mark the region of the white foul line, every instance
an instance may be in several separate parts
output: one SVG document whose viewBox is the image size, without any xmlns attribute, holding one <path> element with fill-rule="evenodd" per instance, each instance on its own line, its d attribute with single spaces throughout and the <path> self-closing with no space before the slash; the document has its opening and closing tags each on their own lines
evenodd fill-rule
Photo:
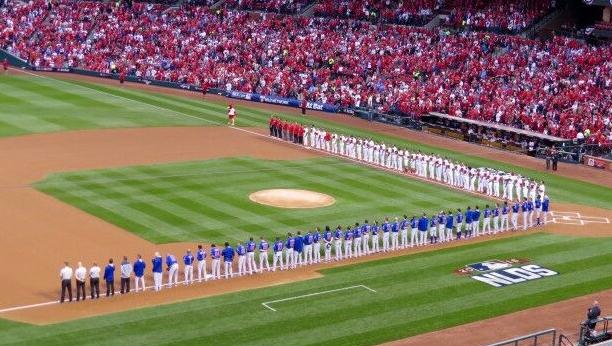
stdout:
<svg viewBox="0 0 612 346">
<path fill-rule="evenodd" d="M 330 290 L 318 292 L 313 293 L 304 295 L 297 296 L 276 300 L 260 303 L 265 307 L 270 310 L 276 312 L 277 310 L 269 306 L 269 304 L 287 301 L 309 297 L 330 293 L 335 292 L 353 289 L 362 288 L 374 293 L 376 293 L 376 291 L 364 285 L 357 285 L 353 286 L 350 286 L 337 289 Z"/>
</svg>

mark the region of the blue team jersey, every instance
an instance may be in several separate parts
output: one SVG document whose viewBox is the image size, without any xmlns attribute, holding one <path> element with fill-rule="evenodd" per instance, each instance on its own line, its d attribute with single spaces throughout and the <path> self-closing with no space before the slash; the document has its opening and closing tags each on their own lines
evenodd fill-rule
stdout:
<svg viewBox="0 0 612 346">
<path fill-rule="evenodd" d="M 472 212 L 473 211 L 469 210 L 465 212 L 465 222 L 469 224 L 472 222 Z"/>
<path fill-rule="evenodd" d="M 280 252 L 282 251 L 284 246 L 283 247 L 283 242 L 279 240 L 274 243 L 274 252 Z"/>
<path fill-rule="evenodd" d="M 542 204 L 542 211 L 548 212 L 549 210 L 549 199 L 547 198 L 545 198 Z"/>
<path fill-rule="evenodd" d="M 449 214 L 446 219 L 446 228 L 448 229 L 452 229 L 454 224 L 453 225 L 454 217 L 453 219 L 453 214 Z"/>
<path fill-rule="evenodd" d="M 379 231 L 379 226 L 377 225 L 373 225 L 372 228 L 372 235 L 377 235 Z"/>
<path fill-rule="evenodd" d="M 261 240 L 259 244 L 259 251 L 262 252 L 266 252 L 268 250 L 269 246 L 268 242 L 264 240 Z"/>
<path fill-rule="evenodd" d="M 304 245 L 311 245 L 312 243 L 313 238 L 312 237 L 310 233 L 308 233 L 303 237 L 303 241 Z"/>
<path fill-rule="evenodd" d="M 235 253 L 232 247 L 231 246 L 227 246 L 222 252 L 222 256 L 224 257 L 224 261 L 227 262 L 232 262 Z"/>
<path fill-rule="evenodd" d="M 295 239 L 294 247 L 294 251 L 301 252 L 302 252 L 304 244 L 304 238 L 300 236 L 297 236 L 293 239 Z"/>
<path fill-rule="evenodd" d="M 402 230 L 406 229 L 409 223 L 410 222 L 406 219 L 403 219 L 400 224 L 400 229 L 402 229 Z"/>
<path fill-rule="evenodd" d="M 351 240 L 353 236 L 353 232 L 351 230 L 347 230 L 344 235 L 344 239 L 347 240 Z"/>
<path fill-rule="evenodd" d="M 489 218 L 491 215 L 491 210 L 487 208 L 487 209 L 484 210 L 484 218 Z"/>
<path fill-rule="evenodd" d="M 390 224 L 388 222 L 384 222 L 386 223 L 383 223 L 382 228 L 383 232 L 386 233 L 390 231 Z"/>
<path fill-rule="evenodd" d="M 413 229 L 417 229 L 418 225 L 418 220 L 416 218 L 412 218 L 410 222 L 411 228 Z"/>
<path fill-rule="evenodd" d="M 526 212 L 528 209 L 528 204 L 527 202 L 523 202 L 523 204 L 521 206 L 521 210 L 522 212 Z"/>
<path fill-rule="evenodd" d="M 459 212 L 456 217 L 456 222 L 457 224 L 461 224 L 463 220 L 463 214 Z"/>
<path fill-rule="evenodd" d="M 247 252 L 254 252 L 255 250 L 256 245 L 255 244 L 253 241 L 249 241 L 247 244 Z"/>
<path fill-rule="evenodd" d="M 480 210 L 476 209 L 472 212 L 472 221 L 479 221 L 480 217 Z"/>
<path fill-rule="evenodd" d="M 336 229 L 335 233 L 334 235 L 335 239 L 342 239 L 342 231 L 340 229 Z"/>
<path fill-rule="evenodd" d="M 246 253 L 246 248 L 242 245 L 238 245 L 236 249 L 236 253 L 240 256 L 244 256 Z"/>
<path fill-rule="evenodd" d="M 166 258 L 166 263 L 168 267 L 171 267 L 172 265 L 177 263 L 176 257 L 173 255 L 168 255 Z"/>
<path fill-rule="evenodd" d="M 196 257 L 198 261 L 203 261 L 206 257 L 206 253 L 203 249 L 199 249 L 197 252 Z"/>
<path fill-rule="evenodd" d="M 318 243 L 320 240 L 321 236 L 319 231 L 316 231 L 313 235 L 313 241 L 314 243 Z"/>
<path fill-rule="evenodd" d="M 500 212 L 499 208 L 496 207 L 493 211 L 493 215 L 494 217 L 498 217 Z"/>
<path fill-rule="evenodd" d="M 215 247 L 213 247 L 210 252 L 212 260 L 213 259 L 219 259 L 221 256 L 221 250 L 219 248 Z"/>
<path fill-rule="evenodd" d="M 426 217 L 424 216 L 420 218 L 418 224 L 418 229 L 421 231 L 427 231 L 428 229 L 429 223 L 429 219 Z"/>
<path fill-rule="evenodd" d="M 436 226 L 437 218 L 436 216 L 432 216 L 430 220 L 430 227 L 434 227 Z"/>
<path fill-rule="evenodd" d="M 183 258 L 185 266 L 186 265 L 192 265 L 194 261 L 194 256 L 190 254 L 186 254 Z"/>
<path fill-rule="evenodd" d="M 509 211 L 509 209 L 507 205 L 504 205 L 502 209 L 502 213 L 503 215 L 507 215 Z M 515 210 L 518 211 L 518 210 L 519 209 Z"/>
<path fill-rule="evenodd" d="M 534 207 L 533 208 L 533 203 L 530 201 L 528 201 L 527 204 L 527 209 L 528 211 L 532 211 Z"/>
<path fill-rule="evenodd" d="M 325 231 L 323 238 L 328 242 L 332 240 L 332 232 L 330 231 Z"/>
<path fill-rule="evenodd" d="M 397 233 L 399 230 L 399 226 L 398 222 L 393 222 L 391 226 L 391 230 L 393 233 Z"/>
<path fill-rule="evenodd" d="M 156 257 L 152 259 L 152 272 L 155 273 L 162 273 L 162 268 L 163 264 L 162 257 Z"/>
<path fill-rule="evenodd" d="M 437 223 L 438 225 L 443 224 L 441 225 L 445 224 L 445 216 L 443 215 L 439 215 L 437 221 Z"/>
<path fill-rule="evenodd" d="M 294 244 L 295 242 L 294 238 L 290 237 L 288 239 L 287 237 L 286 243 L 285 245 L 287 249 L 292 249 L 294 248 Z"/>
<path fill-rule="evenodd" d="M 535 200 L 535 208 L 537 209 L 541 208 L 542 204 L 541 200 L 539 198 Z"/>
<path fill-rule="evenodd" d="M 370 233 L 371 229 L 371 226 L 367 223 L 363 225 L 363 233 L 366 234 Z"/>
</svg>

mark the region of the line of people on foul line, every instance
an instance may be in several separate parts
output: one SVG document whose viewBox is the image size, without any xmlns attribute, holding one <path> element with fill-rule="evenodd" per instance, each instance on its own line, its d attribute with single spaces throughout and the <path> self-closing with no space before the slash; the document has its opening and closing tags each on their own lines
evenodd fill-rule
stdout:
<svg viewBox="0 0 612 346">
<path fill-rule="evenodd" d="M 525 197 L 534 201 L 537 194 L 544 196 L 546 187 L 542 181 L 538 182 L 513 172 L 503 172 L 489 167 L 471 167 L 463 163 L 433 154 L 427 154 L 419 152 L 411 152 L 406 149 L 382 142 L 376 142 L 371 138 L 362 138 L 354 136 L 334 133 L 328 130 L 313 127 L 306 127 L 299 123 L 286 121 L 273 115 L 269 120 L 270 135 L 282 139 L 311 148 L 326 151 L 332 154 L 348 157 L 354 160 L 364 162 L 400 172 L 413 174 L 423 178 L 431 180 L 468 191 L 480 193 L 510 201 L 522 201 Z"/>
<path fill-rule="evenodd" d="M 225 279 L 233 277 L 234 258 L 238 256 L 237 271 L 239 276 L 266 271 L 287 270 L 300 266 L 346 259 L 375 253 L 464 239 L 511 230 L 515 231 L 545 224 L 550 207 L 549 198 L 537 196 L 535 202 L 525 198 L 521 204 L 517 201 L 510 205 L 507 201 L 492 208 L 488 205 L 481 211 L 478 207 L 455 211 L 442 211 L 429 217 L 425 213 L 420 217 L 385 219 L 381 224 L 377 221 L 371 224 L 366 219 L 363 224 L 356 223 L 345 228 L 339 226 L 333 231 L 328 225 L 322 230 L 318 227 L 312 232 L 308 231 L 304 235 L 299 231 L 294 235 L 290 232 L 283 241 L 278 236 L 272 244 L 262 237 L 257 244 L 252 238 L 244 244 L 239 242 L 234 249 L 227 241 L 222 249 L 213 243 L 208 252 L 199 244 L 195 254 L 189 249 L 182 258 L 185 285 L 194 283 L 194 267 L 197 272 L 197 282 L 221 279 L 222 262 Z M 100 274 L 106 285 L 106 296 L 114 296 L 115 264 L 111 257 L 103 271 L 95 262 L 88 272 L 80 261 L 74 273 L 76 281 L 76 300 L 85 299 L 85 281 L 89 275 L 91 299 L 99 298 Z M 125 255 L 120 265 L 121 294 L 130 293 L 130 280 L 134 277 L 135 291 L 145 290 L 145 270 L 147 265 L 140 254 L 132 264 Z M 179 262 L 175 255 L 168 253 L 165 259 L 167 275 L 167 287 L 178 286 Z M 64 303 L 66 292 L 71 302 L 73 270 L 67 262 L 60 272 L 62 293 L 60 301 Z M 164 260 L 158 251 L 151 261 L 155 292 L 161 290 Z M 207 256 L 211 258 L 210 277 L 208 273 Z M 272 251 L 272 266 L 269 262 L 270 247 Z M 519 214 L 523 216 L 519 227 Z M 257 251 L 259 265 L 255 260 Z"/>
</svg>

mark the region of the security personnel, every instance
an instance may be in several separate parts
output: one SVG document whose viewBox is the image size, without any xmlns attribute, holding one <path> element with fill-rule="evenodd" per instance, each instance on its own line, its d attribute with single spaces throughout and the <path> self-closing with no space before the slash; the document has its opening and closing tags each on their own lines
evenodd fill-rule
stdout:
<svg viewBox="0 0 612 346">
<path fill-rule="evenodd" d="M 61 297 L 60 302 L 63 303 L 65 299 L 66 290 L 68 293 L 70 303 L 72 300 L 72 288 L 71 281 L 73 273 L 73 269 L 69 266 L 67 261 L 64 266 L 60 271 L 61 287 Z"/>
<path fill-rule="evenodd" d="M 146 264 L 142 258 L 140 254 L 138 254 L 136 260 L 133 265 L 133 270 L 135 277 L 135 291 L 138 292 L 139 290 L 139 286 L 142 285 L 142 291 L 144 292 L 146 287 L 144 277 L 144 273 L 146 266 Z"/>
<path fill-rule="evenodd" d="M 77 268 L 74 273 L 75 274 L 76 284 L 76 288 L 77 292 L 76 296 L 76 300 L 79 301 L 82 293 L 82 295 L 84 301 L 86 297 L 85 290 L 85 282 L 87 274 L 87 270 L 86 269 L 82 264 L 81 262 L 78 262 Z"/>
<path fill-rule="evenodd" d="M 99 282 L 100 274 L 101 270 L 95 261 L 89 271 L 90 285 L 91 300 L 95 298 L 98 299 L 100 290 L 99 287 Z"/>
<path fill-rule="evenodd" d="M 114 278 L 115 268 L 112 257 L 110 258 L 108 263 L 104 271 L 104 275 L 103 279 L 105 280 L 106 286 L 106 296 L 114 296 L 115 291 L 114 288 Z"/>
</svg>

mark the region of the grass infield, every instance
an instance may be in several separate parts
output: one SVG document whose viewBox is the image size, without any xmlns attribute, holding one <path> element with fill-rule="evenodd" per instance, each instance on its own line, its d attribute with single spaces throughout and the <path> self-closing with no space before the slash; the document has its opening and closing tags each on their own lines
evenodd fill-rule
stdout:
<svg viewBox="0 0 612 346">
<path fill-rule="evenodd" d="M 0 343 L 13 345 L 26 344 L 48 345 L 73 344 L 109 344 L 124 345 L 147 344 L 241 344 L 258 345 L 283 344 L 369 345 L 454 326 L 598 291 L 612 286 L 612 239 L 575 238 L 541 233 L 481 243 L 325 270 L 322 278 L 296 283 L 224 295 L 46 326 L 33 326 L 0 320 Z M 559 272 L 558 276 L 496 289 L 467 277 L 456 276 L 453 271 L 467 264 L 491 259 L 528 258 L 534 263 Z M 275 312 L 264 307 L 262 303 L 348 287 L 362 284 L 377 292 L 361 289 L 347 289 L 274 303 Z"/>
<path fill-rule="evenodd" d="M 382 221 L 384 217 L 418 216 L 424 212 L 437 213 L 443 208 L 452 210 L 491 203 L 478 197 L 378 170 L 331 158 L 321 158 L 297 161 L 272 161 L 237 157 L 199 162 L 141 166 L 114 169 L 55 174 L 37 185 L 38 189 L 90 213 L 135 233 L 151 242 L 162 243 L 181 241 L 229 242 L 246 241 L 250 235 L 257 239 L 262 235 L 271 241 L 274 236 L 283 236 L 289 231 L 313 229 L 317 226 L 351 225 L 355 222 L 362 223 L 365 219 Z M 311 190 L 328 194 L 336 199 L 335 205 L 314 209 L 282 209 L 254 203 L 248 199 L 249 193 L 270 188 L 291 188 Z"/>
<path fill-rule="evenodd" d="M 11 136 L 31 133 L 52 132 L 80 129 L 167 126 L 212 126 L 226 124 L 225 104 L 117 87 L 108 86 L 78 81 L 65 81 L 52 78 L 26 75 L 4 75 L 0 80 L 0 136 Z M 589 183 L 574 180 L 449 150 L 421 144 L 338 124 L 328 121 L 297 116 L 295 112 L 280 115 L 285 118 L 308 123 L 340 132 L 370 137 L 407 148 L 414 151 L 419 150 L 451 157 L 477 167 L 486 166 L 515 171 L 546 182 L 553 202 L 567 202 L 594 206 L 608 209 L 612 208 L 612 189 Z M 253 107 L 239 106 L 239 126 L 267 127 L 270 111 L 261 108 L 266 106 L 253 104 Z"/>
</svg>

